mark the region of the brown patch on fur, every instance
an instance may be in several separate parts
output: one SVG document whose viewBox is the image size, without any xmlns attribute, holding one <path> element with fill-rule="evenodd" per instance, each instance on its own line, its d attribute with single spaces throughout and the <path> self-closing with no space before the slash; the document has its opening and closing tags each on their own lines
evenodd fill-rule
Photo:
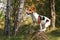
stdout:
<svg viewBox="0 0 60 40">
<path fill-rule="evenodd" d="M 28 11 L 31 13 L 35 12 L 35 7 L 30 7 L 29 6 Z"/>
<path fill-rule="evenodd" d="M 39 15 L 38 18 L 38 22 L 40 25 L 41 20 Z"/>
</svg>

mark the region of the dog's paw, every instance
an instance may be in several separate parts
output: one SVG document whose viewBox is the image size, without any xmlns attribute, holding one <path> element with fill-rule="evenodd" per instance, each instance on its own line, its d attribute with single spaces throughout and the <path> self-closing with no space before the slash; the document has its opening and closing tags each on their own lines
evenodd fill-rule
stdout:
<svg viewBox="0 0 60 40">
<path fill-rule="evenodd" d="M 45 30 L 41 29 L 43 30 L 38 30 L 41 32 L 45 32 Z"/>
</svg>

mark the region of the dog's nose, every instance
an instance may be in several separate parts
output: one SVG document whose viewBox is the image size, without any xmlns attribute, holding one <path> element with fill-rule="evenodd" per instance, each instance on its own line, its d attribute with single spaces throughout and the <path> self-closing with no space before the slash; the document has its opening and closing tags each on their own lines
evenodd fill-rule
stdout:
<svg viewBox="0 0 60 40">
<path fill-rule="evenodd" d="M 27 15 L 30 15 L 28 14 L 30 13 L 26 12 Z"/>
</svg>

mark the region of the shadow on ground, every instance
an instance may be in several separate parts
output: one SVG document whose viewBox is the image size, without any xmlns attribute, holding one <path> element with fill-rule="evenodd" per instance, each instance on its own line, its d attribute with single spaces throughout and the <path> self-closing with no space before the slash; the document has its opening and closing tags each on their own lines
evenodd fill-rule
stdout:
<svg viewBox="0 0 60 40">
<path fill-rule="evenodd" d="M 55 30 L 48 34 L 55 37 L 60 37 L 60 30 L 58 29 L 59 30 Z"/>
</svg>

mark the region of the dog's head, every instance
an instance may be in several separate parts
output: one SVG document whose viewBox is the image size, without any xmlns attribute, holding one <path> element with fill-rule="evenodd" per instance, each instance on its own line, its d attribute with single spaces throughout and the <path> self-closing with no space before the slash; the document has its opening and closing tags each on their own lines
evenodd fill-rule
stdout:
<svg viewBox="0 0 60 40">
<path fill-rule="evenodd" d="M 35 7 L 30 7 L 28 8 L 26 13 L 29 14 L 33 14 L 34 11 L 35 13 Z"/>
</svg>

